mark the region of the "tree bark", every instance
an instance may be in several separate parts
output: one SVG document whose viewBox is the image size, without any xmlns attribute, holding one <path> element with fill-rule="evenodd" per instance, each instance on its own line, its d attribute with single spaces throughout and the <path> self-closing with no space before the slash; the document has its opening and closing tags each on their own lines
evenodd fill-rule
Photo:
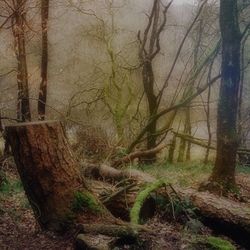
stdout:
<svg viewBox="0 0 250 250">
<path fill-rule="evenodd" d="M 217 119 L 217 150 L 215 166 L 211 178 L 211 182 L 220 183 L 226 189 L 235 184 L 235 177 L 236 155 L 238 145 L 237 130 L 237 124 L 238 98 L 240 75 L 240 33 L 238 19 L 237 0 L 220 0 L 220 26 L 222 38 L 222 46 L 221 83 Z"/>
<path fill-rule="evenodd" d="M 15 11 L 12 18 L 12 30 L 14 38 L 15 51 L 18 64 L 17 69 L 17 81 L 18 89 L 17 112 L 17 119 L 21 121 L 31 121 L 31 116 L 29 99 L 28 76 L 27 63 L 26 59 L 25 36 L 25 20 L 26 16 L 25 7 L 26 1 L 20 0 L 14 0 L 13 3 L 13 7 Z"/>
<path fill-rule="evenodd" d="M 39 89 L 38 108 L 38 115 L 40 120 L 44 120 L 45 118 L 46 107 L 47 93 L 47 81 L 48 59 L 48 27 L 49 7 L 49 0 L 41 0 L 41 17 L 42 25 L 41 23 L 42 29 L 42 51 L 41 72 L 41 81 Z"/>
<path fill-rule="evenodd" d="M 37 122 L 35 123 L 21 123 L 6 127 L 7 138 L 11 146 L 15 161 L 27 196 L 35 214 L 37 220 L 43 229 L 48 229 L 58 231 L 68 229 L 68 226 L 72 224 L 77 220 L 86 222 L 90 216 L 92 221 L 101 216 L 105 218 L 108 213 L 96 198 L 89 191 L 84 179 L 81 177 L 79 167 L 73 156 L 66 139 L 62 125 L 57 122 Z"/>
</svg>

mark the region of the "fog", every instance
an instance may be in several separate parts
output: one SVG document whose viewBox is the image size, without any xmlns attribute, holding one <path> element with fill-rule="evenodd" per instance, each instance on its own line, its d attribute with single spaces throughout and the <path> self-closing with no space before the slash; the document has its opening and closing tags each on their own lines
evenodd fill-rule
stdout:
<svg viewBox="0 0 250 250">
<path fill-rule="evenodd" d="M 48 30 L 49 43 L 48 78 L 47 119 L 61 119 L 70 127 L 79 124 L 86 126 L 101 127 L 109 136 L 111 143 L 117 142 L 117 118 L 125 135 L 123 147 L 128 145 L 146 122 L 148 109 L 145 96 L 140 100 L 143 93 L 142 72 L 138 66 L 140 62 L 138 55 L 138 33 L 140 29 L 142 35 L 147 25 L 149 15 L 152 5 L 152 0 L 110 1 L 55 1 L 51 3 Z M 166 25 L 160 37 L 160 52 L 154 60 L 153 65 L 155 84 L 154 88 L 156 92 L 162 87 L 178 51 L 180 44 L 198 9 L 198 2 L 193 0 L 175 0 L 173 5 L 168 9 Z M 185 86 L 194 71 L 193 57 L 195 42 L 200 31 L 194 26 L 187 38 L 179 56 L 159 107 L 160 110 L 172 105 L 174 95 L 176 94 L 176 104 L 185 92 Z M 34 119 L 37 119 L 36 110 L 38 91 L 40 80 L 41 44 L 40 30 L 39 7 L 35 6 L 28 14 L 30 26 L 26 31 L 27 42 L 26 44 L 31 107 Z M 198 61 L 202 63 L 218 41 L 218 7 L 216 1 L 212 1 L 202 13 L 203 26 Z M 0 78 L 0 84 L 3 91 L 0 98 L 1 112 L 4 116 L 15 117 L 17 93 L 16 84 L 16 76 L 13 71 L 11 74 Z M 208 135 L 205 107 L 207 96 L 206 91 L 194 100 L 191 106 L 191 119 L 192 129 L 191 134 L 199 138 L 206 139 Z M 0 30 L 0 53 L 1 57 L 0 68 L 1 72 L 7 72 L 16 68 L 16 60 L 11 29 Z M 210 123 L 212 130 L 213 140 L 215 140 L 217 106 L 219 83 L 215 82 L 211 90 L 210 109 Z M 172 125 L 175 130 L 183 131 L 185 124 L 185 108 L 179 110 Z M 200 72 L 194 84 L 194 89 L 198 88 L 206 83 L 207 67 L 205 70 Z M 112 75 L 112 66 L 116 69 L 118 87 L 110 86 L 109 80 Z M 216 58 L 213 65 L 212 77 L 219 73 L 220 59 Z M 193 155 L 199 157 L 204 154 L 199 147 L 194 147 Z M 244 105 L 248 105 L 249 88 L 246 84 Z M 169 118 L 169 114 L 158 121 L 162 127 Z M 112 51 L 115 62 L 113 66 L 109 52 Z M 138 102 L 141 106 L 138 112 Z M 245 74 L 248 78 L 249 70 Z M 6 119 L 5 124 L 10 123 Z"/>
</svg>

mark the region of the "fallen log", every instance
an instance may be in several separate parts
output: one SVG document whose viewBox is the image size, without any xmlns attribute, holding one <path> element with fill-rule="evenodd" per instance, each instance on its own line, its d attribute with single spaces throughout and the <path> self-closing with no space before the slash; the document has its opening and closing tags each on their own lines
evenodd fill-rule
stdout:
<svg viewBox="0 0 250 250">
<path fill-rule="evenodd" d="M 127 224 L 121 225 L 97 224 L 79 224 L 77 226 L 79 234 L 76 238 L 75 246 L 75 250 L 91 249 L 100 250 L 116 249 L 117 245 L 122 242 L 129 244 L 134 244 L 138 242 L 138 238 L 139 234 L 144 233 L 152 233 L 152 230 L 144 226 Z"/>
<path fill-rule="evenodd" d="M 145 189 L 145 183 L 141 184 L 132 179 L 127 179 L 127 178 L 122 181 L 118 182 L 116 184 L 112 181 L 113 184 L 107 182 L 91 180 L 89 186 L 91 190 L 108 209 L 114 216 L 121 219 L 126 221 L 130 221 L 130 212 L 134 204 L 138 194 L 140 191 Z M 152 197 L 148 196 L 143 202 L 140 207 L 140 217 L 145 221 L 153 216 L 155 212 L 156 208 L 156 202 Z"/>
<path fill-rule="evenodd" d="M 216 146 L 212 145 L 209 146 L 206 140 L 199 138 L 197 138 L 193 136 L 186 134 L 174 131 L 171 132 L 175 135 L 175 136 L 183 139 L 193 144 L 200 146 L 204 148 L 208 148 L 212 150 L 216 150 Z M 244 148 L 238 148 L 237 153 L 238 154 L 250 155 L 250 149 Z"/>
<path fill-rule="evenodd" d="M 115 160 L 111 163 L 111 166 L 115 168 L 120 167 L 122 165 L 133 162 L 133 160 L 137 159 L 138 158 L 145 158 L 150 155 L 159 153 L 162 149 L 163 149 L 168 145 L 160 145 L 154 148 L 149 150 L 139 151 L 133 152 L 127 155 L 122 158 Z"/>
<path fill-rule="evenodd" d="M 113 244 L 114 238 L 112 237 L 100 235 L 94 235 L 81 234 L 77 235 L 75 242 L 74 250 L 84 250 L 88 249 L 95 250 L 106 250 L 113 249 Z"/>
<path fill-rule="evenodd" d="M 198 208 L 200 214 L 204 217 L 208 219 L 217 220 L 223 222 L 227 225 L 237 227 L 244 229 L 250 236 L 250 204 L 237 202 L 224 197 L 217 196 L 208 192 L 200 192 L 196 190 L 192 189 L 186 189 L 184 190 L 179 188 L 175 188 L 175 189 L 179 196 L 183 199 L 188 198 L 195 207 Z"/>
<path fill-rule="evenodd" d="M 139 183 L 152 182 L 156 181 L 154 177 L 148 174 L 138 170 L 134 169 L 128 169 L 122 170 L 114 168 L 105 164 L 96 165 L 94 164 L 90 164 L 86 166 L 83 166 L 83 175 L 87 177 L 91 177 L 97 179 L 101 179 L 112 182 L 115 181 L 120 181 L 126 178 L 135 180 Z"/>
<path fill-rule="evenodd" d="M 225 223 L 228 227 L 235 228 L 235 227 L 239 228 L 249 235 L 250 235 L 250 203 L 241 203 L 230 199 L 206 192 L 198 192 L 197 190 L 189 188 L 190 189 L 184 189 L 176 187 L 173 187 L 173 191 L 180 199 L 184 201 L 188 199 L 197 209 L 198 213 L 204 218 L 215 221 L 220 221 L 220 223 Z M 135 180 L 138 176 L 138 182 L 142 183 L 144 177 L 144 183 L 151 183 L 156 181 L 157 179 L 145 173 L 138 171 L 134 175 L 132 170 L 128 170 L 124 171 L 115 169 L 113 173 L 114 169 L 102 165 L 100 168 L 104 168 L 105 178 L 110 180 L 114 177 L 113 181 L 119 180 L 120 181 L 122 177 L 125 178 L 130 177 Z M 98 173 L 101 174 L 102 170 Z M 115 175 L 111 175 L 115 172 Z M 118 175 L 120 177 L 116 179 Z"/>
<path fill-rule="evenodd" d="M 150 229 L 144 226 L 132 224 L 126 224 L 124 223 L 123 225 L 103 224 L 78 224 L 77 227 L 78 231 L 79 229 L 79 233 L 90 234 L 99 234 L 116 237 L 137 237 L 139 232 L 152 232 Z"/>
</svg>

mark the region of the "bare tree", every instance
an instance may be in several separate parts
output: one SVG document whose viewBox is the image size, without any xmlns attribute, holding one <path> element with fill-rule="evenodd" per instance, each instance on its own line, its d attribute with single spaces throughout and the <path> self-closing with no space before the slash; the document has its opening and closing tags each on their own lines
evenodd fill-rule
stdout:
<svg viewBox="0 0 250 250">
<path fill-rule="evenodd" d="M 149 122 L 158 111 L 159 103 L 158 105 L 157 95 L 154 90 L 155 86 L 155 80 L 153 66 L 152 64 L 155 58 L 160 51 L 160 36 L 166 24 L 166 17 L 167 11 L 171 5 L 173 1 L 170 1 L 168 5 L 161 8 L 162 4 L 160 0 L 155 0 L 153 4 L 152 10 L 149 18 L 147 26 L 144 32 L 143 39 L 139 31 L 138 37 L 140 44 L 139 57 L 142 67 L 142 73 L 143 85 L 147 100 L 149 114 L 148 115 Z M 152 120 L 148 129 L 147 134 L 147 149 L 151 149 L 157 146 L 156 141 L 158 136 L 156 132 L 157 128 L 157 120 Z M 152 154 L 151 156 L 146 156 L 148 157 L 147 162 L 149 163 L 154 162 L 156 158 L 156 154 Z"/>
<path fill-rule="evenodd" d="M 143 38 L 141 38 L 140 33 L 138 35 L 140 43 L 140 57 L 145 60 L 141 60 L 144 67 L 143 74 L 145 75 L 144 86 L 147 86 L 148 96 L 147 101 L 150 97 L 150 110 L 153 111 L 146 124 L 135 138 L 128 148 L 128 152 L 131 152 L 137 144 L 145 140 L 145 134 L 147 141 L 151 140 L 151 142 L 157 145 L 155 142 L 156 138 L 163 134 L 165 129 L 167 132 L 169 128 L 169 122 L 161 129 L 157 129 L 156 126 L 158 119 L 167 114 L 173 111 L 173 114 L 176 114 L 177 110 L 184 107 L 192 100 L 205 90 L 209 85 L 217 80 L 219 76 L 214 77 L 209 84 L 206 85 L 205 89 L 198 87 L 193 93 L 187 90 L 187 95 L 183 95 L 178 104 L 176 100 L 180 89 L 177 90 L 174 98 L 169 107 L 159 111 L 159 107 L 161 106 L 162 97 L 165 92 L 174 71 L 182 50 L 187 38 L 199 17 L 207 1 L 203 1 L 190 25 L 189 26 L 179 46 L 175 55 L 169 71 L 162 85 L 157 94 L 154 91 L 154 77 L 152 73 L 152 59 L 159 53 L 160 47 L 160 35 L 165 25 L 164 21 L 160 24 L 156 25 L 154 20 L 159 20 L 159 14 L 155 12 L 160 9 L 158 8 L 157 1 L 154 1 L 153 7 L 149 19 L 148 24 L 144 32 Z M 183 86 L 187 87 L 193 84 L 203 70 L 205 66 L 209 64 L 214 54 L 218 52 L 218 42 L 211 50 L 211 47 L 199 61 L 199 63 L 183 82 Z M 150 52 L 150 41 L 155 38 L 155 47 Z M 165 13 L 171 2 L 165 8 Z M 152 106 L 156 103 L 155 107 Z"/>
</svg>

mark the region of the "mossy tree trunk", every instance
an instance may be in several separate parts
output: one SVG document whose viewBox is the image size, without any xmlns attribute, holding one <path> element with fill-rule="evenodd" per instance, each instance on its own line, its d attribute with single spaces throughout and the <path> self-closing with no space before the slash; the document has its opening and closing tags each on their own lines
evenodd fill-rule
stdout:
<svg viewBox="0 0 250 250">
<path fill-rule="evenodd" d="M 36 122 L 34 123 L 20 123 L 16 125 L 6 127 L 7 139 L 11 146 L 17 167 L 27 196 L 34 211 L 37 220 L 43 229 L 56 230 L 54 231 L 66 230 L 73 222 L 78 221 L 87 223 L 90 216 L 92 222 L 97 218 L 101 216 L 105 219 L 105 216 L 109 217 L 109 213 L 88 189 L 85 181 L 80 174 L 80 169 L 77 163 L 74 159 L 66 139 L 62 125 L 58 122 Z"/>
<path fill-rule="evenodd" d="M 238 143 L 236 127 L 238 101 L 238 97 L 240 78 L 240 33 L 238 19 L 237 0 L 220 0 L 220 26 L 222 38 L 222 46 L 221 83 L 219 100 L 217 124 L 217 151 L 215 167 L 212 174 L 211 181 L 216 183 L 220 183 L 224 187 L 235 185 L 235 176 L 236 156 Z"/>
</svg>

